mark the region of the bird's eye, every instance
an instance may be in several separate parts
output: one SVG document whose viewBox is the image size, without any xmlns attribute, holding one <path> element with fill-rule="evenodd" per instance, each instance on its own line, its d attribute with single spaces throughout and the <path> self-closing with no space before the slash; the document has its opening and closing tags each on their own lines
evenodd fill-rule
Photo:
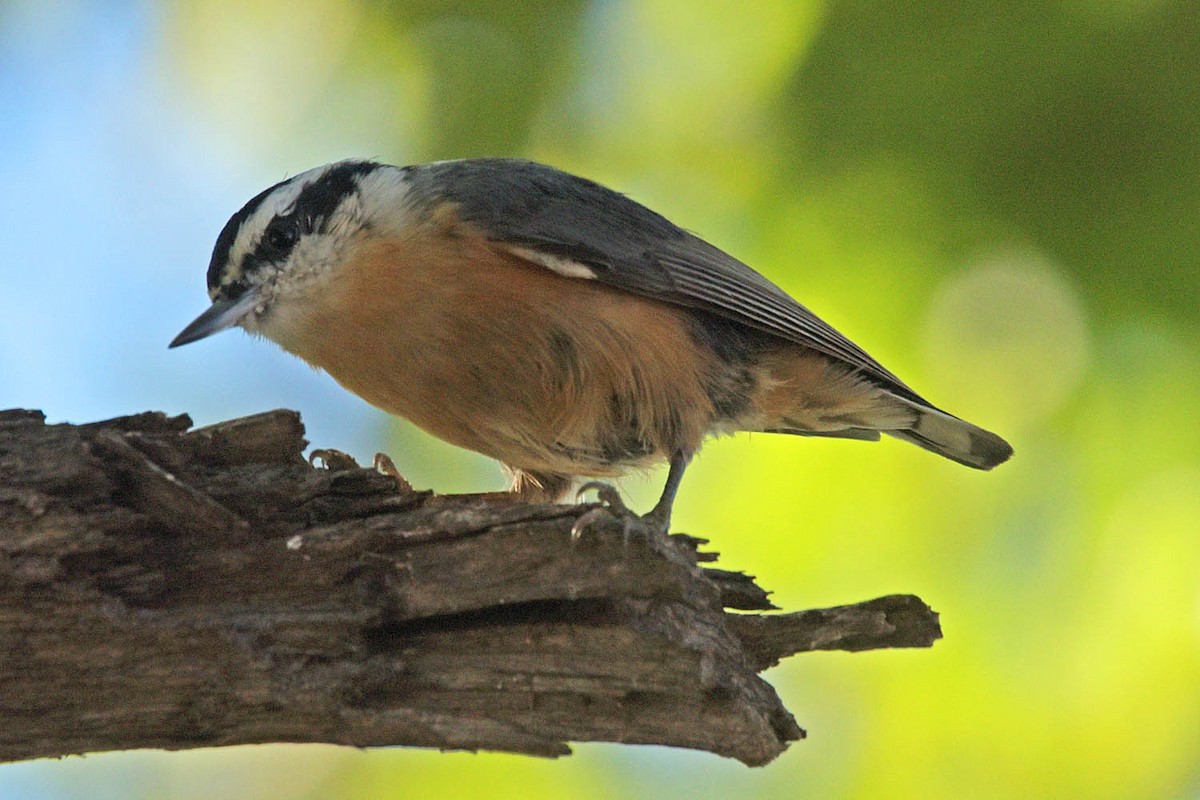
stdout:
<svg viewBox="0 0 1200 800">
<path fill-rule="evenodd" d="M 283 224 L 274 224 L 268 227 L 264 234 L 263 242 L 271 256 L 278 257 L 287 255 L 295 244 L 299 235 L 294 225 L 288 223 Z"/>
</svg>

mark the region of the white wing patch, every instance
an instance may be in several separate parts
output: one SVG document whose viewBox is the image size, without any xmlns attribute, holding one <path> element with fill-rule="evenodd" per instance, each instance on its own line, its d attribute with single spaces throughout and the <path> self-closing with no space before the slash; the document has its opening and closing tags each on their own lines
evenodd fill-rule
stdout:
<svg viewBox="0 0 1200 800">
<path fill-rule="evenodd" d="M 582 279 L 596 279 L 596 273 L 588 266 L 578 261 L 546 253 L 530 248 L 514 246 L 506 246 L 505 249 L 521 258 L 547 268 L 560 275 L 571 278 Z"/>
</svg>

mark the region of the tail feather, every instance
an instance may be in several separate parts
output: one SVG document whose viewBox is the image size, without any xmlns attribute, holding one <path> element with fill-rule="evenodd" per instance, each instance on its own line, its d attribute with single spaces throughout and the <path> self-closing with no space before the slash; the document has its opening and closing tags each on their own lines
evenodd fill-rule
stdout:
<svg viewBox="0 0 1200 800">
<path fill-rule="evenodd" d="M 835 438 L 864 441 L 879 441 L 881 437 L 879 430 L 860 428 L 851 428 L 829 431 L 816 431 L 806 430 L 794 427 L 763 428 L 764 433 L 778 433 L 811 437 L 826 438 Z"/>
<path fill-rule="evenodd" d="M 937 409 L 903 400 L 917 415 L 911 428 L 900 430 L 884 430 L 889 435 L 911 443 L 959 463 L 976 469 L 989 470 L 1009 459 L 1013 453 L 1013 449 L 1009 443 L 999 436 Z"/>
<path fill-rule="evenodd" d="M 886 385 L 870 379 L 848 365 L 807 351 L 784 347 L 767 354 L 764 363 L 768 378 L 762 381 L 754 398 L 753 411 L 737 423 L 744 429 L 803 435 L 877 441 L 881 433 L 896 437 L 966 466 L 987 471 L 1005 461 L 1014 453 L 1012 447 L 1000 437 L 934 407 L 901 385 Z"/>
</svg>

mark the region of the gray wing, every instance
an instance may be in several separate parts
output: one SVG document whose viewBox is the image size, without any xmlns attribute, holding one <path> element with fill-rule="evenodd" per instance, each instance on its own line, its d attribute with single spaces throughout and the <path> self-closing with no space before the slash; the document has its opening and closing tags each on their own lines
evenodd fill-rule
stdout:
<svg viewBox="0 0 1200 800">
<path fill-rule="evenodd" d="M 449 201 L 457 205 L 461 219 L 475 224 L 500 243 L 583 264 L 595 274 L 597 280 L 623 290 L 683 306 L 701 309 L 797 343 L 849 365 L 874 382 L 924 405 L 930 405 L 863 350 L 750 267 L 625 196 L 596 183 L 540 164 L 516 159 L 473 159 L 435 163 L 412 169 L 413 190 L 426 202 Z"/>
</svg>

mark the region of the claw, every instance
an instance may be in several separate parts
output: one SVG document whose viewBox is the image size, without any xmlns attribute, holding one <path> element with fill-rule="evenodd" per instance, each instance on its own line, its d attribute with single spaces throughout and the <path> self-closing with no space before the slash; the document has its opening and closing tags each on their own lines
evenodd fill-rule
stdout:
<svg viewBox="0 0 1200 800">
<path fill-rule="evenodd" d="M 308 459 L 310 466 L 316 467 L 319 460 L 323 468 L 330 471 L 343 471 L 360 468 L 357 462 L 348 454 L 340 450 L 325 448 L 327 449 L 314 449 L 310 454 Z"/>
<path fill-rule="evenodd" d="M 387 455 L 383 453 L 376 453 L 373 462 L 373 468 L 378 472 L 393 479 L 396 482 L 398 490 L 404 493 L 411 493 L 415 491 L 413 487 L 400 473 L 391 458 Z"/>
<path fill-rule="evenodd" d="M 578 518 L 572 527 L 571 534 L 572 540 L 578 540 L 589 526 L 602 519 L 616 519 L 621 522 L 623 539 L 626 546 L 634 532 L 640 532 L 648 536 L 658 534 L 665 535 L 668 527 L 656 512 L 658 508 L 643 516 L 637 514 L 627 507 L 616 488 L 609 484 L 598 481 L 589 481 L 581 486 L 576 494 L 577 499 L 590 491 L 595 491 L 601 506 L 590 510 Z"/>
<path fill-rule="evenodd" d="M 589 510 L 578 518 L 572 526 L 570 536 L 573 542 L 577 541 L 582 537 L 584 530 L 602 519 L 610 516 L 611 512 L 606 506 Z"/>
<path fill-rule="evenodd" d="M 576 493 L 577 500 L 590 491 L 596 491 L 597 499 L 615 514 L 632 514 L 625 504 L 618 491 L 613 485 L 600 481 L 589 481 L 580 486 Z"/>
</svg>

